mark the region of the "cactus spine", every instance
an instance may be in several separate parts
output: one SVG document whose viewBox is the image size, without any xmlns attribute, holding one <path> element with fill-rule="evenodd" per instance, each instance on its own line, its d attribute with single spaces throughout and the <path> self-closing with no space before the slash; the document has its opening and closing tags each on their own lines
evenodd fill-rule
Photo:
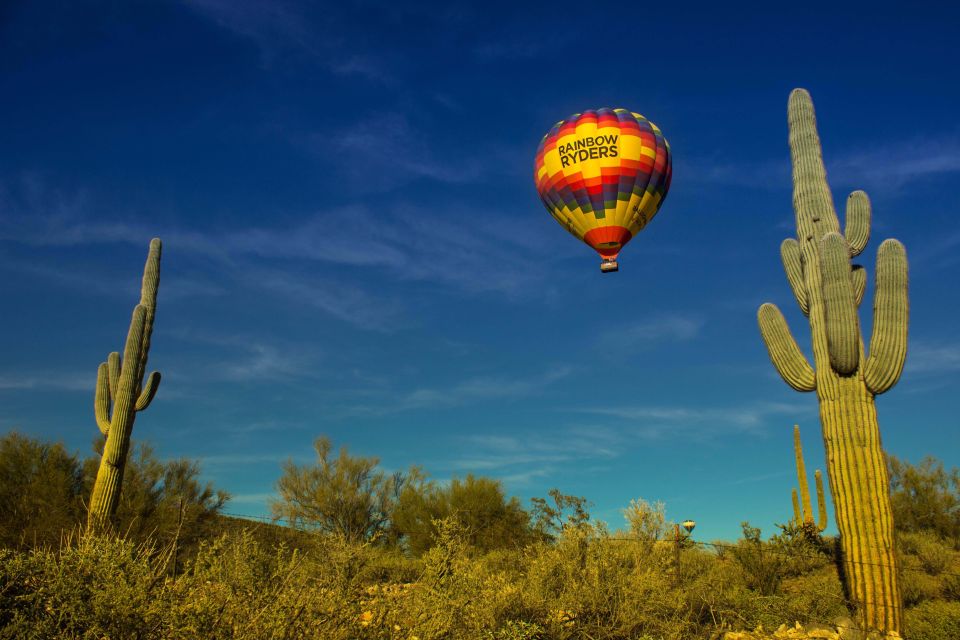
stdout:
<svg viewBox="0 0 960 640">
<path fill-rule="evenodd" d="M 88 530 L 101 531 L 107 529 L 118 505 L 123 475 L 136 413 L 147 408 L 157 392 L 161 376 L 155 370 L 143 381 L 150 344 L 156 305 L 162 242 L 155 237 L 151 242 L 143 277 L 140 303 L 134 309 L 122 359 L 117 351 L 110 353 L 106 362 L 101 363 L 98 368 L 94 407 L 96 422 L 106 439 L 88 511 Z"/>
<path fill-rule="evenodd" d="M 794 514 L 794 525 L 812 534 L 821 532 L 826 528 L 827 518 L 821 470 L 815 470 L 815 480 L 818 504 L 818 521 L 814 522 L 813 514 L 802 449 L 799 426 L 795 424 L 794 431 L 794 449 L 799 489 L 801 500 L 798 500 L 797 488 L 793 490 L 792 495 Z"/>
<path fill-rule="evenodd" d="M 901 374 L 906 355 L 908 310 L 906 253 L 901 242 L 886 239 L 878 249 L 873 329 L 868 358 L 860 334 L 857 307 L 862 300 L 866 279 L 862 269 L 849 261 L 862 252 L 869 237 L 870 203 L 864 192 L 855 190 L 847 199 L 846 228 L 842 235 L 827 181 L 811 98 L 804 89 L 792 91 L 788 108 L 797 238 L 783 241 L 780 254 L 795 299 L 810 323 L 815 368 L 811 366 L 793 338 L 780 309 L 768 302 L 758 309 L 759 327 L 773 364 L 786 382 L 796 390 L 817 393 L 836 521 L 840 534 L 841 560 L 847 595 L 864 629 L 902 633 L 902 598 L 897 572 L 888 476 L 881 444 L 874 398 L 894 386 Z"/>
</svg>

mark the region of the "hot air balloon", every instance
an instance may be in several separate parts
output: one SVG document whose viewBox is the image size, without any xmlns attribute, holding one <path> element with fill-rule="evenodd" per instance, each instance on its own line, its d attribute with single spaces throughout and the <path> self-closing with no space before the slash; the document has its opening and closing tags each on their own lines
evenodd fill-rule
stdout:
<svg viewBox="0 0 960 640">
<path fill-rule="evenodd" d="M 658 127 L 641 115 L 625 109 L 602 108 L 583 112 L 556 123 L 541 141 L 535 157 L 534 174 L 537 189 L 547 210 L 568 231 L 594 249 L 601 257 L 601 272 L 618 271 L 617 257 L 620 251 L 656 214 L 667 194 L 671 182 L 672 166 L 669 146 Z"/>
</svg>

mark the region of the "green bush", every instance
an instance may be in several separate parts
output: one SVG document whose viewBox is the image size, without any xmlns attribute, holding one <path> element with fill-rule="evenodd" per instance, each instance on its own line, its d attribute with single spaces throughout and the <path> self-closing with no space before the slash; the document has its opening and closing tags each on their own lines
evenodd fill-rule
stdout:
<svg viewBox="0 0 960 640">
<path fill-rule="evenodd" d="M 943 640 L 960 638 L 960 603 L 932 600 L 906 610 L 905 615 L 905 637 L 911 640 Z"/>
</svg>

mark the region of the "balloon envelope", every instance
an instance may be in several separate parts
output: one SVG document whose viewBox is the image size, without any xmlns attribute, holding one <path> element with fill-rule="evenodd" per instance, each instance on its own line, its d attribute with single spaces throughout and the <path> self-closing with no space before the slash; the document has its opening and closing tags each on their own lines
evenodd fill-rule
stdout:
<svg viewBox="0 0 960 640">
<path fill-rule="evenodd" d="M 671 182 L 672 168 L 669 145 L 658 127 L 639 114 L 623 109 L 602 109 L 582 112 L 557 123 L 543 138 L 536 154 L 534 172 L 537 189 L 547 210 L 570 233 L 593 248 L 606 260 L 614 260 L 621 250 L 656 214 L 667 194 Z"/>
</svg>

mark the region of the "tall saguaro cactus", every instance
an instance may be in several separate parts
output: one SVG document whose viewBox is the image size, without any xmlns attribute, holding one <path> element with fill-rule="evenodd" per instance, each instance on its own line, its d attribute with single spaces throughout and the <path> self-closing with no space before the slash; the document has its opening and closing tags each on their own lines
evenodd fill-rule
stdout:
<svg viewBox="0 0 960 640">
<path fill-rule="evenodd" d="M 841 233 L 825 172 L 812 101 L 805 89 L 791 92 L 788 109 L 797 239 L 786 239 L 781 246 L 781 257 L 791 289 L 811 328 L 814 367 L 809 363 L 792 336 L 780 309 L 767 302 L 758 311 L 760 329 L 771 358 L 780 375 L 794 390 L 817 393 L 829 476 L 841 546 L 841 559 L 847 594 L 864 629 L 901 633 L 902 600 L 896 565 L 888 475 L 881 444 L 874 397 L 890 389 L 899 379 L 906 356 L 908 315 L 907 264 L 904 246 L 896 240 L 885 240 L 878 249 L 873 328 L 868 357 L 865 353 L 858 320 L 858 307 L 863 298 L 866 281 L 864 270 L 850 261 L 864 250 L 870 231 L 870 203 L 864 191 L 854 191 L 847 200 L 845 230 Z"/>
<path fill-rule="evenodd" d="M 800 496 L 798 500 L 797 488 L 793 490 L 792 497 L 794 512 L 794 524 L 813 535 L 823 531 L 826 527 L 827 518 L 822 479 L 821 473 L 819 469 L 815 471 L 815 480 L 818 504 L 818 520 L 814 522 L 813 513 L 800 436 L 799 425 L 794 426 L 794 450 Z"/>
<path fill-rule="evenodd" d="M 146 409 L 156 394 L 161 378 L 159 372 L 153 371 L 144 383 L 143 379 L 146 366 L 155 314 L 161 255 L 161 241 L 155 237 L 151 242 L 143 277 L 140 303 L 134 308 L 122 360 L 118 352 L 110 352 L 107 361 L 99 364 L 94 404 L 96 423 L 106 439 L 88 511 L 88 529 L 103 530 L 108 527 L 118 505 L 125 465 L 127 459 L 136 412 Z"/>
</svg>

